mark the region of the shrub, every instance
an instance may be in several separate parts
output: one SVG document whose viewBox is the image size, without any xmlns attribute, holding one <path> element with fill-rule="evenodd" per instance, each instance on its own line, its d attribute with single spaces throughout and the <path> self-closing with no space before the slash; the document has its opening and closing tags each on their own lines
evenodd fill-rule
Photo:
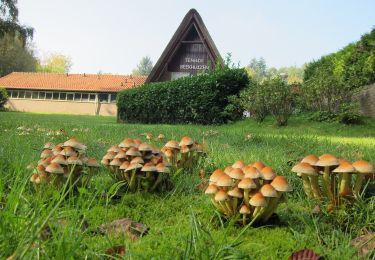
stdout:
<svg viewBox="0 0 375 260">
<path fill-rule="evenodd" d="M 7 101 L 8 100 L 8 96 L 7 92 L 4 88 L 0 88 L 0 108 L 2 108 Z"/>
<path fill-rule="evenodd" d="M 250 116 L 254 118 L 257 122 L 262 122 L 269 113 L 266 103 L 267 92 L 266 92 L 263 84 L 255 83 L 251 86 L 250 86 L 241 92 L 240 97 L 240 101 L 242 106 L 244 110 L 250 112 Z"/>
<path fill-rule="evenodd" d="M 354 104 L 343 104 L 340 109 L 338 114 L 337 115 L 337 121 L 344 124 L 348 125 L 355 124 L 359 124 L 363 123 L 363 116 L 359 114 L 358 109 L 358 107 Z"/>
<path fill-rule="evenodd" d="M 242 89 L 246 87 L 249 81 L 245 70 L 236 68 L 232 69 L 225 67 L 195 76 L 182 78 L 172 81 L 146 84 L 138 88 L 122 91 L 119 95 L 117 100 L 119 121 L 135 123 L 184 123 L 217 124 L 224 123 L 232 118 L 225 110 L 229 103 L 228 96 L 237 95 Z"/>
</svg>

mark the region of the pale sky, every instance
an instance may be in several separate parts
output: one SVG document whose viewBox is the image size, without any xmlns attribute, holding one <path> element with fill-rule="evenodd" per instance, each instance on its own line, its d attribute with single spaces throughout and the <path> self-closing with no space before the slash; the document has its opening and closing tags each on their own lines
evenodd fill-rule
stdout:
<svg viewBox="0 0 375 260">
<path fill-rule="evenodd" d="M 143 56 L 148 55 L 155 64 L 185 15 L 191 8 L 195 8 L 200 14 L 222 56 L 230 51 L 234 61 L 246 66 L 253 57 L 264 57 L 268 65 L 277 67 L 299 65 L 338 50 L 351 42 L 358 40 L 362 34 L 370 31 L 375 25 L 375 1 L 365 0 L 259 0 L 255 1 L 197 0 L 163 0 L 153 1 L 140 0 L 134 1 L 121 0 L 18 0 L 20 22 L 35 28 L 34 44 L 40 55 L 50 52 L 58 52 L 71 57 L 73 64 L 71 73 L 98 73 L 129 74 Z"/>
</svg>

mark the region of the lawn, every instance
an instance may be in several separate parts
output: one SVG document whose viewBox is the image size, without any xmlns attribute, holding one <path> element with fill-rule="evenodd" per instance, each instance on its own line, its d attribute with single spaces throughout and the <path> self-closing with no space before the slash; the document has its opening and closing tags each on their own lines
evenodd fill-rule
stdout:
<svg viewBox="0 0 375 260">
<path fill-rule="evenodd" d="M 276 128 L 271 118 L 260 124 L 250 120 L 219 126 L 117 124 L 115 118 L 107 117 L 76 116 L 2 112 L 0 116 L 0 258 L 5 258 L 15 253 L 27 259 L 43 258 L 72 259 L 102 259 L 107 248 L 116 245 L 126 245 L 126 257 L 134 259 L 204 259 L 228 257 L 250 259 L 287 259 L 293 251 L 305 248 L 310 248 L 329 259 L 349 259 L 358 257 L 356 249 L 349 244 L 351 240 L 366 231 L 374 231 L 375 223 L 373 187 L 369 187 L 367 196 L 349 208 L 339 210 L 332 214 L 326 213 L 323 208 L 321 214 L 313 214 L 314 202 L 306 199 L 302 190 L 302 184 L 296 175 L 290 172 L 291 166 L 298 160 L 310 153 L 318 155 L 329 152 L 352 161 L 363 159 L 375 164 L 375 120 L 367 119 L 365 125 L 349 126 L 333 123 L 314 123 L 302 117 L 292 117 L 288 127 Z M 100 159 L 112 144 L 116 144 L 126 137 L 140 138 L 146 141 L 141 133 L 150 132 L 156 136 L 161 132 L 169 139 L 179 139 L 186 134 L 197 140 L 207 142 L 208 156 L 203 167 L 206 176 L 219 167 L 223 168 L 240 159 L 248 163 L 260 160 L 274 168 L 279 175 L 285 175 L 295 188 L 289 195 L 288 201 L 276 210 L 280 219 L 266 226 L 243 228 L 220 222 L 209 199 L 197 187 L 201 181 L 198 170 L 173 175 L 174 189 L 161 194 L 127 194 L 116 196 L 118 185 L 110 178 L 106 169 L 102 168 L 94 178 L 90 187 L 79 191 L 74 197 L 60 193 L 36 194 L 29 182 L 30 173 L 25 167 L 32 161 L 37 160 L 44 142 L 51 141 L 57 143 L 66 139 L 65 135 L 54 135 L 61 129 L 88 145 L 88 154 Z M 125 217 L 145 224 L 150 228 L 148 234 L 135 241 L 130 241 L 121 236 L 117 237 L 98 234 L 95 229 L 101 224 Z M 48 232 L 44 229 L 45 223 L 52 227 Z M 160 147 L 161 143 L 154 142 Z"/>
</svg>

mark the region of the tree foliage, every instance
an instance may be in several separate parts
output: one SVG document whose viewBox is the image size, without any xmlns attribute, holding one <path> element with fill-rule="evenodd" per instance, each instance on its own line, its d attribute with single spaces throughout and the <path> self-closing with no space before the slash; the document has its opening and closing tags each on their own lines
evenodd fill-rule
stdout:
<svg viewBox="0 0 375 260">
<path fill-rule="evenodd" d="M 0 108 L 2 108 L 7 101 L 8 100 L 8 96 L 7 92 L 4 88 L 0 88 Z"/>
<path fill-rule="evenodd" d="M 142 75 L 146 76 L 149 75 L 153 67 L 153 64 L 151 59 L 149 56 L 145 56 L 144 58 L 143 56 L 137 67 L 132 72 L 133 75 Z"/>
<path fill-rule="evenodd" d="M 50 54 L 45 58 L 40 61 L 37 66 L 37 70 L 38 72 L 59 73 L 67 73 L 69 72 L 72 65 L 72 63 L 71 58 L 62 54 L 57 53 L 53 53 L 51 54 Z"/>
</svg>

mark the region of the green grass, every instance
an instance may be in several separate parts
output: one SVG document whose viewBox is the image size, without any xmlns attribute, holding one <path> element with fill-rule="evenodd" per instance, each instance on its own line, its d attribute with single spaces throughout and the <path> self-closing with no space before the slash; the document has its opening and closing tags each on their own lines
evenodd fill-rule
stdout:
<svg viewBox="0 0 375 260">
<path fill-rule="evenodd" d="M 328 259 L 356 259 L 356 251 L 349 242 L 366 230 L 375 231 L 374 197 L 366 198 L 347 209 L 331 214 L 312 215 L 313 202 L 306 199 L 302 191 L 302 184 L 295 175 L 290 172 L 291 164 L 308 154 L 313 153 L 318 155 L 329 152 L 352 161 L 362 159 L 375 163 L 375 120 L 366 119 L 366 124 L 358 126 L 348 126 L 332 123 L 314 123 L 298 117 L 291 118 L 289 126 L 284 128 L 276 128 L 270 118 L 260 125 L 250 120 L 222 126 L 117 124 L 115 118 L 103 117 L 9 113 L 0 113 L 0 259 L 5 258 L 15 253 L 27 259 L 74 259 L 103 259 L 105 250 L 113 245 L 124 244 L 127 249 L 127 258 L 138 259 L 222 259 L 226 257 L 257 259 L 287 259 L 292 252 L 306 247 L 314 250 Z M 184 173 L 173 177 L 174 190 L 161 194 L 125 194 L 120 199 L 110 198 L 115 192 L 115 184 L 103 168 L 93 180 L 92 186 L 73 197 L 61 191 L 41 194 L 36 194 L 29 182 L 30 173 L 26 169 L 27 164 L 39 157 L 41 147 L 46 141 L 60 142 L 66 137 L 46 134 L 48 130 L 58 131 L 62 127 L 70 136 L 74 136 L 87 145 L 89 155 L 100 159 L 110 145 L 118 143 L 125 137 L 143 138 L 140 134 L 150 132 L 156 136 L 161 132 L 169 139 L 180 139 L 184 134 L 200 141 L 205 140 L 208 144 L 208 156 L 203 167 L 207 176 L 216 168 L 227 166 L 240 159 L 250 162 L 261 160 L 275 169 L 278 174 L 287 176 L 294 187 L 294 192 L 289 195 L 288 201 L 277 210 L 281 222 L 274 225 L 243 229 L 226 223 L 220 223 L 208 198 L 196 188 L 200 181 L 197 170 L 192 173 Z M 150 229 L 148 234 L 134 243 L 121 237 L 113 237 L 92 233 L 98 225 L 123 217 L 127 217 L 146 224 Z M 49 236 L 43 239 L 45 231 L 43 227 L 46 222 L 51 228 Z M 82 217 L 90 224 L 88 230 L 82 229 Z M 16 130 L 21 126 L 32 129 L 30 131 Z"/>
</svg>

